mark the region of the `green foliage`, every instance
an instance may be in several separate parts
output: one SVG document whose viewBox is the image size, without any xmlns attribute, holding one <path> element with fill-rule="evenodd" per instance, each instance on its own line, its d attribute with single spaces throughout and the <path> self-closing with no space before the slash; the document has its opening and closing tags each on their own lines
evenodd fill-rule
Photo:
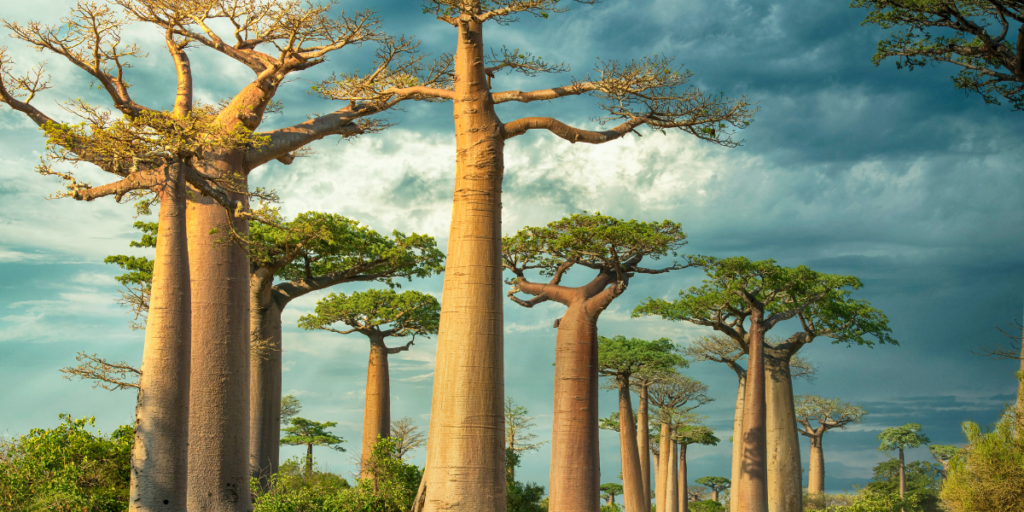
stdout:
<svg viewBox="0 0 1024 512">
<path fill-rule="evenodd" d="M 61 424 L 53 429 L 32 429 L 29 433 L 12 442 L 0 444 L 0 510 L 12 512 L 47 511 L 60 512 L 118 512 L 127 510 L 130 479 L 130 459 L 134 436 L 132 426 L 121 426 L 108 436 L 90 433 L 86 428 L 94 426 L 94 418 L 73 419 L 70 415 L 60 414 Z"/>
<path fill-rule="evenodd" d="M 515 468 L 521 465 L 521 453 L 515 451 L 506 447 L 506 488 L 507 512 L 547 512 L 546 500 L 542 500 L 544 493 L 544 487 L 532 482 L 528 483 L 519 482 L 514 480 Z"/>
<path fill-rule="evenodd" d="M 502 244 L 504 264 L 506 268 L 523 270 L 538 269 L 542 275 L 553 275 L 559 265 L 570 260 L 591 268 L 601 268 L 611 270 L 624 265 L 625 272 L 636 271 L 641 260 L 646 257 L 656 260 L 666 256 L 677 256 L 677 250 L 686 244 L 686 237 L 679 224 L 667 220 L 659 222 L 626 221 L 602 215 L 598 212 L 592 214 L 584 213 L 571 215 L 542 227 L 525 227 L 512 237 L 503 237 Z M 674 263 L 671 268 L 681 268 Z"/>
<path fill-rule="evenodd" d="M 885 429 L 878 435 L 878 439 L 881 443 L 878 449 L 880 451 L 887 451 L 918 447 L 931 441 L 921 431 L 922 425 L 914 423 L 909 423 L 899 427 L 893 427 Z"/>
<path fill-rule="evenodd" d="M 690 502 L 688 505 L 688 510 L 692 512 L 722 512 L 727 509 L 719 502 L 711 500 L 703 500 L 701 501 Z"/>
<path fill-rule="evenodd" d="M 644 370 L 648 371 L 653 370 L 671 371 L 678 367 L 686 367 L 689 363 L 679 354 L 675 346 L 668 338 L 662 338 L 650 341 L 634 338 L 627 338 L 621 334 L 610 338 L 601 335 L 598 340 L 598 370 L 601 375 L 608 376 L 620 376 L 628 378 L 631 374 Z"/>
<path fill-rule="evenodd" d="M 925 512 L 940 512 L 938 492 L 940 479 L 941 465 L 920 461 L 916 461 L 905 464 L 905 476 L 907 484 L 906 497 L 916 496 L 918 506 Z M 865 487 L 866 491 L 882 495 L 899 494 L 899 460 L 891 459 L 880 463 L 874 467 L 874 477 Z"/>
<path fill-rule="evenodd" d="M 282 465 L 279 473 L 272 478 L 271 491 L 264 493 L 260 490 L 257 480 L 253 479 L 254 512 L 407 512 L 411 507 L 423 472 L 419 468 L 402 462 L 397 455 L 397 439 L 384 438 L 378 440 L 366 464 L 373 477 L 359 480 L 355 487 L 350 487 L 347 481 L 339 476 L 319 470 L 301 471 L 299 459 L 292 459 Z"/>
<path fill-rule="evenodd" d="M 117 282 L 125 286 L 144 286 L 148 291 L 151 286 L 152 281 L 153 261 L 147 258 L 123 255 L 110 255 L 103 260 L 105 264 L 115 264 L 128 272 L 114 278 Z M 142 248 L 155 248 L 157 237 L 157 223 L 137 221 L 133 224 L 134 228 L 139 230 L 143 233 L 139 241 L 131 241 L 128 246 Z"/>
<path fill-rule="evenodd" d="M 803 503 L 805 511 L 813 511 L 836 510 L 840 507 L 847 507 L 853 504 L 856 498 L 856 494 L 844 493 L 839 493 L 833 494 L 827 493 L 809 494 L 805 492 L 803 495 Z"/>
<path fill-rule="evenodd" d="M 1024 16 L 1024 6 L 1019 1 L 999 2 L 992 0 L 854 0 L 850 7 L 869 9 L 863 25 L 873 24 L 885 29 L 893 29 L 888 38 L 879 41 L 877 51 L 872 60 L 877 67 L 886 58 L 896 58 L 896 68 L 906 67 L 911 70 L 931 62 L 945 62 L 957 65 L 962 70 L 952 79 L 956 88 L 980 94 L 986 103 L 999 104 L 999 96 L 1009 100 L 1015 110 L 1024 109 L 1024 85 L 1011 69 L 1021 44 L 1001 36 L 1000 32 L 1017 33 L 1017 28 L 1010 25 Z"/>
<path fill-rule="evenodd" d="M 518 405 L 511 396 L 506 396 L 504 408 L 505 428 L 505 446 L 517 455 L 526 452 L 538 450 L 546 441 L 537 443 L 533 442 L 538 436 L 527 431 L 537 425 L 533 422 L 534 417 L 530 417 L 528 409 L 524 406 Z"/>
<path fill-rule="evenodd" d="M 290 394 L 283 397 L 282 396 L 280 414 L 282 424 L 287 425 L 290 423 L 291 418 L 296 417 L 301 410 L 302 406 L 298 398 Z"/>
<path fill-rule="evenodd" d="M 929 445 L 929 449 L 933 457 L 938 461 L 948 461 L 953 458 L 956 454 L 960 452 L 960 448 L 952 445 Z"/>
<path fill-rule="evenodd" d="M 321 329 L 334 330 L 327 327 L 339 321 L 350 326 L 355 330 L 368 334 L 372 331 L 395 337 L 436 334 L 440 315 L 440 305 L 434 296 L 416 291 L 407 291 L 400 294 L 392 290 L 382 290 L 372 289 L 365 292 L 355 292 L 349 295 L 342 293 L 329 295 L 317 303 L 314 315 L 305 315 L 299 319 L 298 325 L 305 329 Z"/>
<path fill-rule="evenodd" d="M 287 280 L 319 277 L 339 273 L 363 274 L 393 286 L 395 277 L 422 278 L 442 272 L 444 268 L 444 255 L 437 247 L 433 237 L 415 234 L 408 235 L 395 231 L 388 237 L 341 215 L 318 212 L 306 212 L 298 214 L 293 221 L 286 221 L 274 210 L 268 210 L 267 216 L 276 221 L 271 223 L 251 222 L 249 238 L 250 259 L 256 266 L 276 268 L 278 277 Z"/>
<path fill-rule="evenodd" d="M 282 429 L 287 435 L 280 439 L 280 445 L 305 445 L 310 448 L 307 454 L 307 472 L 311 472 L 313 463 L 311 454 L 312 446 L 325 446 L 343 452 L 344 448 L 340 446 L 345 440 L 327 431 L 328 428 L 336 426 L 337 422 L 318 422 L 299 417 L 293 417 L 290 421 L 290 426 Z"/>
<path fill-rule="evenodd" d="M 675 427 L 675 439 L 678 444 L 686 445 L 695 444 L 711 446 L 716 446 L 721 440 L 713 435 L 713 430 L 708 427 L 701 425 L 689 425 L 683 424 Z"/>
<path fill-rule="evenodd" d="M 625 509 L 618 504 L 614 502 L 610 504 L 601 505 L 600 512 L 621 512 Z M 652 504 L 652 512 L 656 512 L 656 507 Z"/>
<path fill-rule="evenodd" d="M 821 510 L 828 512 L 922 512 L 922 508 L 918 505 L 919 495 L 908 495 L 902 499 L 898 494 L 873 492 L 865 490 L 859 493 L 854 499 L 852 504 L 847 506 L 831 506 Z"/>
<path fill-rule="evenodd" d="M 722 491 L 731 487 L 731 480 L 725 477 L 711 476 L 707 476 L 696 479 L 695 483 L 709 487 L 713 491 Z"/>
<path fill-rule="evenodd" d="M 805 325 L 805 329 L 817 335 L 830 337 L 837 343 L 858 344 L 872 346 L 875 342 L 897 344 L 891 337 L 886 316 L 866 302 L 850 299 L 849 294 L 863 286 L 857 277 L 819 273 L 805 266 L 791 268 L 778 266 L 774 260 L 752 261 L 743 257 L 717 258 L 705 256 L 690 257 L 692 264 L 703 269 L 706 276 L 701 286 L 681 291 L 676 301 L 647 298 L 633 310 L 632 317 L 658 315 L 673 321 L 685 321 L 722 330 L 736 330 L 751 314 L 750 300 L 763 304 L 766 322 L 780 321 L 795 313 Z"/>
<path fill-rule="evenodd" d="M 963 422 L 963 429 L 968 442 L 967 447 L 950 459 L 947 478 L 941 492 L 944 503 L 954 512 L 980 512 L 994 510 L 1013 512 L 1024 511 L 1024 461 L 1024 419 L 1019 412 L 1010 407 L 993 429 L 982 430 L 975 422 Z"/>
<path fill-rule="evenodd" d="M 852 405 L 837 398 L 833 399 L 828 399 L 815 395 L 796 395 L 795 400 L 795 412 L 798 422 L 805 423 L 805 428 L 816 429 L 824 425 L 826 431 L 835 428 L 844 429 L 847 424 L 862 422 L 867 413 L 862 407 Z M 811 421 L 816 421 L 818 425 L 810 425 Z M 809 432 L 803 431 L 806 436 Z"/>
</svg>

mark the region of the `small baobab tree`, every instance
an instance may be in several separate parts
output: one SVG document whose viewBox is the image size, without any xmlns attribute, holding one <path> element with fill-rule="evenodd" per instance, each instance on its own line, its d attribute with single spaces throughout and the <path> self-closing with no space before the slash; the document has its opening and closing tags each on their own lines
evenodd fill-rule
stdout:
<svg viewBox="0 0 1024 512">
<path fill-rule="evenodd" d="M 675 472 L 668 469 L 672 459 L 674 432 L 674 427 L 681 417 L 689 417 L 691 411 L 714 400 L 707 395 L 707 385 L 687 376 L 674 372 L 649 372 L 648 396 L 655 413 L 651 419 L 658 425 L 657 431 L 659 435 L 658 443 L 657 468 L 655 483 L 655 501 L 660 509 L 665 509 L 668 502 L 667 487 L 670 478 Z"/>
<path fill-rule="evenodd" d="M 279 440 L 281 445 L 300 446 L 305 445 L 307 449 L 305 460 L 306 464 L 306 474 L 311 476 L 313 468 L 313 446 L 324 446 L 342 452 L 347 451 L 341 446 L 346 440 L 326 430 L 337 425 L 337 422 L 318 422 L 299 417 L 294 417 L 289 420 L 290 426 L 283 429 L 287 435 Z"/>
<path fill-rule="evenodd" d="M 712 493 L 712 500 L 718 502 L 719 500 L 719 494 L 721 491 L 729 489 L 731 485 L 730 479 L 724 477 L 712 476 L 705 476 L 695 480 L 695 483 L 708 487 Z"/>
<path fill-rule="evenodd" d="M 395 441 L 395 454 L 399 459 L 405 461 L 411 451 L 424 447 L 426 443 L 425 435 L 421 430 L 420 426 L 416 425 L 410 417 L 406 416 L 392 421 L 390 429 L 391 436 Z"/>
<path fill-rule="evenodd" d="M 613 337 L 599 337 L 598 370 L 601 375 L 613 379 L 618 393 L 620 445 L 624 491 L 623 495 L 626 508 L 630 510 L 646 510 L 645 501 L 650 492 L 643 489 L 636 433 L 637 428 L 632 408 L 630 389 L 632 376 L 637 373 L 658 371 L 669 372 L 688 364 L 680 355 L 671 341 L 665 338 L 650 341 L 618 335 Z"/>
<path fill-rule="evenodd" d="M 507 282 L 513 286 L 507 294 L 513 302 L 528 308 L 551 300 L 566 307 L 565 314 L 554 323 L 557 327 L 549 505 L 555 510 L 589 511 L 598 507 L 599 470 L 597 389 L 598 330 L 597 323 L 600 314 L 626 289 L 635 274 L 661 274 L 684 267 L 675 262 L 654 267 L 645 261 L 673 255 L 687 242 L 679 224 L 669 221 L 654 222 L 626 221 L 602 215 L 582 213 L 570 216 L 541 227 L 525 227 L 515 235 L 502 240 L 503 265 L 516 276 Z M 639 390 L 639 448 L 643 486 L 647 494 L 645 504 L 650 502 L 650 469 L 647 420 L 648 410 L 646 387 L 648 381 L 641 372 L 635 375 Z M 597 274 L 588 283 L 575 287 L 561 284 L 565 274 L 575 268 L 589 269 Z M 532 270 L 551 279 L 545 283 L 527 280 L 526 272 Z M 514 294 L 522 292 L 533 297 L 528 300 L 521 299 Z"/>
<path fill-rule="evenodd" d="M 887 451 L 898 450 L 899 484 L 899 494 L 901 499 L 905 497 L 906 491 L 906 479 L 905 470 L 904 449 L 917 447 L 930 442 L 929 438 L 923 434 L 921 424 L 909 423 L 899 427 L 891 427 L 882 431 L 877 437 L 880 442 L 879 451 Z"/>
<path fill-rule="evenodd" d="M 810 442 L 810 449 L 807 493 L 813 495 L 824 493 L 824 460 L 822 443 L 824 434 L 828 431 L 834 429 L 844 429 L 847 425 L 861 422 L 868 413 L 861 407 L 852 405 L 839 399 L 828 399 L 813 395 L 800 395 L 795 397 L 795 410 L 796 418 L 800 426 L 799 433 L 809 438 Z"/>
<path fill-rule="evenodd" d="M 392 290 L 380 290 L 372 289 L 365 292 L 331 294 L 318 302 L 314 314 L 301 316 L 297 324 L 304 329 L 319 329 L 345 335 L 358 332 L 369 338 L 370 348 L 367 377 L 362 446 L 362 478 L 373 478 L 365 466 L 379 439 L 390 437 L 390 393 L 388 356 L 408 350 L 413 344 L 416 336 L 428 336 L 437 332 L 440 306 L 434 296 L 414 291 L 407 291 L 400 294 Z M 410 341 L 403 346 L 387 347 L 384 340 L 389 337 L 411 337 Z M 337 329 L 330 326 L 341 323 L 347 325 L 350 329 Z"/>
<path fill-rule="evenodd" d="M 692 423 L 682 423 L 676 425 L 674 429 L 673 442 L 679 447 L 678 464 L 678 472 L 675 476 L 678 480 L 677 490 L 679 498 L 680 512 L 688 512 L 688 488 L 687 465 L 687 446 L 694 445 L 716 446 L 721 440 L 713 435 L 713 430 L 703 425 Z"/>
</svg>

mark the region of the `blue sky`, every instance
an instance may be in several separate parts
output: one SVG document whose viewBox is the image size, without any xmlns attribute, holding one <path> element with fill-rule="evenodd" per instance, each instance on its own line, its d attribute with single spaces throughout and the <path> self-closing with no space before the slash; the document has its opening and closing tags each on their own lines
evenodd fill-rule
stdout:
<svg viewBox="0 0 1024 512">
<path fill-rule="evenodd" d="M 960 422 L 969 419 L 989 425 L 1015 396 L 1014 362 L 983 359 L 969 350 L 1004 340 L 996 328 L 1021 317 L 1024 190 L 1021 183 L 1023 114 L 953 89 L 948 65 L 899 72 L 891 61 L 873 67 L 871 57 L 884 31 L 859 25 L 865 13 L 837 0 L 609 1 L 540 19 L 486 28 L 485 43 L 518 48 L 572 66 L 572 73 L 531 78 L 498 75 L 495 89 L 544 89 L 587 74 L 598 58 L 623 60 L 662 53 L 694 72 L 694 85 L 755 101 L 761 109 L 736 150 L 714 147 L 677 132 L 631 137 L 600 146 L 573 145 L 535 131 L 509 141 L 505 159 L 503 230 L 508 233 L 586 210 L 626 219 L 678 221 L 690 237 L 685 252 L 764 259 L 860 277 L 866 286 L 855 294 L 886 313 L 899 346 L 845 348 L 817 340 L 801 353 L 821 366 L 815 382 L 796 381 L 796 392 L 843 398 L 869 410 L 865 423 L 825 436 L 826 490 L 836 491 L 866 482 L 885 455 L 875 449 L 881 428 L 919 422 L 935 444 L 961 444 Z M 146 254 L 127 246 L 134 235 L 131 207 L 103 200 L 88 204 L 46 199 L 60 184 L 32 172 L 43 149 L 42 136 L 24 117 L 3 108 L 0 118 L 0 350 L 0 435 L 14 436 L 57 423 L 59 412 L 95 417 L 104 432 L 131 421 L 135 396 L 127 392 L 109 392 L 59 378 L 58 368 L 72 365 L 77 350 L 139 363 L 143 333 L 127 329 L 128 315 L 115 304 L 117 269 L 101 263 L 107 254 Z M 454 169 L 454 145 L 450 104 L 422 104 L 389 115 L 396 128 L 350 141 L 325 140 L 313 145 L 316 154 L 286 167 L 275 162 L 253 172 L 252 183 L 277 190 L 287 215 L 316 209 L 346 215 L 379 230 L 430 233 L 446 247 Z M 285 310 L 284 390 L 301 398 L 306 418 L 340 423 L 336 431 L 358 450 L 368 348 L 361 336 L 301 331 L 294 324 L 326 292 L 297 300 Z M 546 304 L 530 310 L 506 304 L 506 392 L 533 413 L 541 439 L 550 435 L 555 320 L 560 307 Z M 656 278 L 640 275 L 601 317 L 600 333 L 670 338 L 682 344 L 707 330 L 655 319 L 629 320 L 629 312 L 644 296 L 667 297 L 701 281 L 697 271 L 685 270 Z M 435 340 L 418 340 L 412 350 L 392 357 L 393 417 L 409 415 L 427 427 Z M 281 89 L 284 114 L 269 117 L 263 128 L 285 126 L 339 106 L 306 94 L 311 82 L 335 70 L 367 69 L 373 47 L 349 48 Z M 452 28 L 422 14 L 415 1 L 341 2 L 347 11 L 373 6 L 389 33 L 415 34 L 433 54 L 454 50 Z M 129 71 L 139 101 L 156 108 L 170 106 L 174 83 L 160 33 L 140 24 L 125 32 L 151 54 Z M 83 73 L 12 40 L 7 44 L 19 70 L 47 59 L 56 86 L 33 103 L 61 118 L 57 102 L 79 97 L 106 105 Z M 210 103 L 231 94 L 250 80 L 252 72 L 207 50 L 192 51 L 198 93 Z M 700 409 L 724 440 L 730 435 L 736 378 L 723 364 L 695 362 L 686 373 L 708 384 L 716 401 Z M 586 97 L 533 105 L 500 105 L 502 120 L 541 113 L 587 128 L 600 113 Z M 30 3 L 4 3 L 0 15 L 7 20 L 54 22 L 72 6 L 68 0 L 43 0 Z M 690 450 L 690 475 L 729 475 L 729 445 Z M 616 434 L 601 433 L 602 479 L 613 481 L 620 464 Z M 525 455 L 520 477 L 546 485 L 549 450 Z M 321 460 L 342 474 L 354 471 L 351 454 L 324 452 Z M 436 277 L 403 285 L 440 296 L 441 280 Z M 601 415 L 614 411 L 614 394 L 601 392 Z M 930 459 L 925 448 L 908 452 L 909 460 Z M 783 336 L 797 328 L 784 322 L 774 332 Z M 283 448 L 283 457 L 299 455 L 300 448 Z"/>
</svg>

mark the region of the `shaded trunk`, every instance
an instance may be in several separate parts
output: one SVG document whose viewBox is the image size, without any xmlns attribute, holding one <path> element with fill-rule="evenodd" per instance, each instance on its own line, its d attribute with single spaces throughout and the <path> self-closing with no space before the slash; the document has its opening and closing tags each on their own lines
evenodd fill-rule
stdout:
<svg viewBox="0 0 1024 512">
<path fill-rule="evenodd" d="M 313 460 L 312 449 L 313 451 L 313 446 L 312 442 L 307 444 L 306 465 L 306 473 L 308 477 L 312 475 Z"/>
<path fill-rule="evenodd" d="M 645 495 L 642 486 L 642 479 L 640 471 L 639 455 L 636 442 L 636 429 L 633 418 L 628 376 L 621 375 L 617 377 L 618 386 L 620 424 L 620 449 L 622 465 L 624 503 L 627 510 L 637 511 L 645 509 L 643 504 Z"/>
<path fill-rule="evenodd" d="M 748 364 L 742 435 L 741 474 L 737 493 L 742 501 L 741 512 L 768 512 L 767 491 L 767 467 L 765 378 L 764 355 L 763 311 L 753 308 L 750 320 Z"/>
<path fill-rule="evenodd" d="M 802 512 L 802 470 L 790 368 L 790 356 L 784 351 L 766 347 L 765 351 L 767 419 L 767 453 L 768 508 L 773 512 Z"/>
<path fill-rule="evenodd" d="M 899 489 L 900 497 L 903 498 L 905 497 L 906 489 L 905 466 L 904 459 L 904 455 L 903 448 L 899 448 Z"/>
<path fill-rule="evenodd" d="M 718 488 L 713 488 L 712 491 L 712 500 L 716 502 L 720 501 L 719 500 L 719 492 Z"/>
<path fill-rule="evenodd" d="M 667 510 L 667 499 L 666 495 L 667 485 L 667 477 L 669 474 L 669 465 L 671 446 L 671 435 L 669 423 L 661 422 L 658 461 L 656 476 L 655 493 L 655 503 L 658 511 Z"/>
<path fill-rule="evenodd" d="M 645 496 L 646 512 L 650 512 L 651 508 L 650 483 L 650 476 L 651 468 L 650 464 L 649 435 L 649 402 L 647 385 L 645 384 L 640 388 L 637 420 L 638 430 L 637 440 L 642 480 Z"/>
<path fill-rule="evenodd" d="M 249 411 L 249 266 L 247 254 L 232 240 L 226 214 L 222 207 L 205 197 L 198 197 L 188 204 L 188 246 L 191 273 L 192 323 L 189 436 L 188 455 L 188 510 L 195 512 L 247 512 L 251 510 L 249 479 Z M 231 154 L 213 162 L 218 168 L 203 168 L 205 172 L 215 175 L 226 175 L 244 167 L 241 155 Z M 233 229 L 242 235 L 248 234 L 248 222 L 236 218 Z M 247 187 L 246 179 L 241 175 L 233 186 L 243 190 Z M 232 194 L 235 200 L 246 200 L 242 195 Z"/>
<path fill-rule="evenodd" d="M 808 494 L 813 495 L 824 493 L 824 462 L 822 444 L 822 436 L 815 437 L 810 437 L 810 453 L 808 479 Z"/>
<path fill-rule="evenodd" d="M 737 486 L 740 479 L 742 468 L 741 462 L 742 458 L 742 441 L 744 406 L 746 387 L 746 373 L 737 372 L 739 384 L 737 394 L 734 418 L 732 446 L 731 480 L 733 487 Z M 741 501 L 737 492 L 732 492 L 730 499 L 730 512 L 738 512 L 741 510 Z"/>
<path fill-rule="evenodd" d="M 680 510 L 682 512 L 688 512 L 688 494 L 687 475 L 686 456 L 687 444 L 680 444 L 679 457 L 679 465 L 678 482 Z"/>
<path fill-rule="evenodd" d="M 269 478 L 278 471 L 279 461 L 281 422 L 281 381 L 282 343 L 281 306 L 272 296 L 271 287 L 273 275 L 259 275 L 270 271 L 261 268 L 250 278 L 250 324 L 253 328 L 250 343 L 250 363 L 251 367 L 250 384 L 250 476 L 257 479 L 262 490 L 269 490 Z"/>
<path fill-rule="evenodd" d="M 186 235 L 186 216 L 185 181 L 178 166 L 167 166 L 167 181 L 159 192 L 160 202 L 158 225 L 158 239 L 153 267 L 151 298 L 145 334 L 145 341 L 136 411 L 135 438 L 131 460 L 130 511 L 153 511 L 184 512 L 186 508 L 188 467 L 189 389 L 191 330 L 191 301 L 188 245 Z"/>
<path fill-rule="evenodd" d="M 361 478 L 374 478 L 368 467 L 368 461 L 379 438 L 390 437 L 390 399 L 388 357 L 387 350 L 383 342 L 383 337 L 376 339 L 371 338 L 371 344 L 367 374 L 361 461 Z"/>
<path fill-rule="evenodd" d="M 504 432 L 503 322 L 501 244 L 501 186 L 503 170 L 503 143 L 502 124 L 494 112 L 485 74 L 481 24 L 473 21 L 460 22 L 455 62 L 454 107 L 456 142 L 456 172 L 451 223 L 438 337 L 424 488 L 426 512 L 502 512 L 506 511 Z"/>
<path fill-rule="evenodd" d="M 592 512 L 600 507 L 600 468 L 598 440 L 598 384 L 597 361 L 598 354 L 596 318 L 591 318 L 584 310 L 584 300 L 574 300 L 559 323 L 557 334 L 555 368 L 553 421 L 552 425 L 549 509 L 553 512 Z"/>
<path fill-rule="evenodd" d="M 665 512 L 679 512 L 679 507 L 678 470 L 678 462 L 677 453 L 675 449 L 676 442 L 673 440 L 669 440 L 668 464 L 666 465 L 665 482 Z"/>
</svg>

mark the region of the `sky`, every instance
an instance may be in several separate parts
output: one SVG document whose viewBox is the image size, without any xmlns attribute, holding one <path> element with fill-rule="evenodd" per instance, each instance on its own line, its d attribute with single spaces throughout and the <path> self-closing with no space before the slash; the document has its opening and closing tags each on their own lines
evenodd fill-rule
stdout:
<svg viewBox="0 0 1024 512">
<path fill-rule="evenodd" d="M 599 59 L 626 61 L 648 55 L 666 55 L 693 72 L 692 85 L 756 102 L 760 110 L 735 149 L 714 146 L 677 131 L 646 132 L 602 145 L 572 145 L 547 133 L 531 132 L 506 144 L 502 230 L 507 234 L 587 210 L 624 219 L 679 221 L 689 238 L 684 253 L 745 257 L 861 278 L 865 286 L 853 294 L 887 314 L 897 346 L 847 347 L 819 339 L 800 352 L 819 366 L 814 381 L 796 380 L 794 392 L 847 400 L 868 410 L 865 422 L 825 434 L 825 487 L 832 493 L 865 484 L 888 454 L 877 450 L 880 430 L 914 421 L 937 444 L 963 444 L 962 421 L 991 425 L 1016 394 L 1015 361 L 993 361 L 971 352 L 1006 340 L 998 329 L 1022 318 L 1024 185 L 1022 181 L 1024 114 L 953 89 L 950 66 L 938 65 L 907 71 L 888 61 L 875 68 L 870 59 L 885 31 L 860 24 L 866 13 L 841 0 L 608 0 L 592 6 L 573 4 L 568 12 L 485 29 L 485 44 L 524 50 L 571 67 L 570 73 L 532 77 L 497 75 L 495 90 L 548 88 L 587 76 Z M 129 315 L 116 304 L 118 269 L 101 261 L 109 254 L 148 254 L 127 245 L 136 235 L 131 205 L 47 199 L 61 184 L 33 172 L 44 150 L 42 134 L 23 115 L 0 108 L 0 390 L 0 436 L 14 437 L 59 423 L 58 415 L 93 416 L 103 433 L 132 421 L 135 394 L 62 379 L 59 368 L 73 365 L 78 351 L 139 364 L 144 333 L 128 329 Z M 252 172 L 250 183 L 275 189 L 287 216 L 312 210 L 343 214 L 382 232 L 428 233 L 447 246 L 455 163 L 450 103 L 413 104 L 386 117 L 396 125 L 386 131 L 343 141 L 330 137 L 311 146 L 316 153 L 287 166 L 274 162 Z M 302 331 L 296 319 L 311 312 L 324 292 L 297 299 L 284 310 L 284 390 L 302 400 L 304 418 L 338 422 L 335 432 L 347 440 L 348 453 L 317 449 L 314 455 L 329 469 L 351 478 L 361 434 L 368 343 L 361 336 Z M 507 395 L 530 410 L 539 439 L 550 438 L 555 330 L 561 306 L 546 304 L 530 309 L 505 303 L 505 387 Z M 630 310 L 645 297 L 676 298 L 678 291 L 701 283 L 701 273 L 690 268 L 655 277 L 639 276 L 599 319 L 600 334 L 670 339 L 681 345 L 711 331 L 655 318 L 630 319 Z M 312 83 L 332 73 L 369 69 L 374 49 L 370 44 L 346 49 L 281 88 L 282 114 L 267 117 L 263 130 L 287 126 L 342 106 L 306 93 Z M 436 340 L 418 338 L 412 350 L 391 357 L 392 417 L 408 416 L 427 429 Z M 454 51 L 454 29 L 422 13 L 417 1 L 342 1 L 336 12 L 374 8 L 388 33 L 415 35 L 433 55 Z M 124 35 L 150 53 L 128 72 L 138 102 L 167 109 L 173 100 L 173 77 L 160 30 L 131 24 Z M 59 103 L 76 97 L 109 106 L 84 73 L 13 40 L 4 41 L 19 71 L 46 60 L 55 86 L 32 103 L 59 119 L 69 119 Z M 190 51 L 198 94 L 210 104 L 230 96 L 252 79 L 251 70 L 198 47 Z M 733 373 L 720 363 L 698 362 L 684 372 L 708 385 L 715 401 L 697 410 L 722 439 L 730 438 L 737 382 Z M 601 112 L 588 97 L 526 105 L 499 105 L 498 115 L 504 121 L 543 114 L 590 129 Z M 9 21 L 54 23 L 74 5 L 67 0 L 4 3 L 0 16 Z M 689 449 L 689 476 L 730 476 L 730 444 Z M 550 447 L 525 455 L 517 477 L 547 486 Z M 600 433 L 602 482 L 615 480 L 620 468 L 617 433 Z M 439 276 L 402 285 L 441 297 L 442 280 Z M 600 415 L 616 411 L 615 393 L 601 391 Z M 908 460 L 931 460 L 926 447 L 907 451 Z M 798 329 L 791 320 L 771 331 L 781 337 Z M 83 167 L 82 175 L 102 184 L 104 176 Z M 301 447 L 283 447 L 282 459 L 301 454 Z M 347 285 L 331 291 L 355 292 L 369 285 Z M 808 443 L 801 437 L 802 457 L 807 468 Z M 411 461 L 423 464 L 423 449 Z M 580 271 L 569 279 L 590 279 Z"/>
</svg>

